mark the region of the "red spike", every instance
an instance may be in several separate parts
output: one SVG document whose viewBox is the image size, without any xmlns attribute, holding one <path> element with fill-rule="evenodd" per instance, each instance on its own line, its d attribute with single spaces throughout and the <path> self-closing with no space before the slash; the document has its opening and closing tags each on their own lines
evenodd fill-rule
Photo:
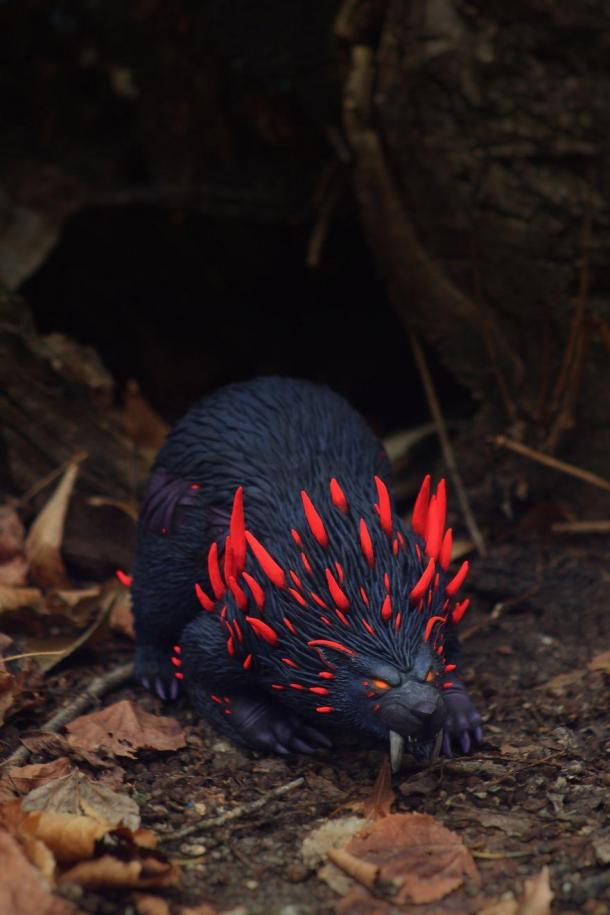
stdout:
<svg viewBox="0 0 610 915">
<path fill-rule="evenodd" d="M 399 542 L 397 537 L 395 537 L 392 544 L 392 551 L 394 556 L 397 557 L 399 552 Z"/>
<path fill-rule="evenodd" d="M 302 589 L 302 583 L 300 579 L 296 573 L 292 570 L 289 570 L 289 572 L 290 576 L 296 587 Z"/>
<path fill-rule="evenodd" d="M 397 538 L 401 547 L 404 549 L 405 545 L 405 539 L 403 535 L 399 530 L 397 533 Z"/>
<path fill-rule="evenodd" d="M 387 594 L 384 600 L 381 610 L 381 615 L 383 620 L 386 621 L 391 617 L 392 611 L 392 606 L 390 596 L 391 595 Z"/>
<path fill-rule="evenodd" d="M 197 483 L 192 483 L 190 487 L 192 489 L 190 490 L 196 491 L 200 489 L 201 489 L 201 485 Z"/>
<path fill-rule="evenodd" d="M 311 565 L 307 557 L 304 552 L 301 552 L 301 561 L 305 570 L 307 574 L 311 575 L 312 571 Z"/>
<path fill-rule="evenodd" d="M 423 596 L 433 577 L 435 570 L 435 560 L 431 557 L 425 570 L 416 584 L 410 593 L 410 599 L 413 601 L 419 600 Z"/>
<path fill-rule="evenodd" d="M 292 588 L 288 588 L 288 591 L 294 599 L 300 606 L 305 607 L 307 606 L 307 602 L 303 597 L 296 589 Z"/>
<path fill-rule="evenodd" d="M 243 669 L 247 670 L 250 668 L 252 660 L 252 654 L 248 654 L 244 661 L 242 665 Z"/>
<path fill-rule="evenodd" d="M 318 686 L 308 687 L 309 692 L 320 695 L 328 695 L 330 692 L 329 688 Z"/>
<path fill-rule="evenodd" d="M 172 657 L 171 659 L 171 663 L 176 667 L 180 667 L 182 665 L 182 661 L 180 659 L 176 657 Z"/>
<path fill-rule="evenodd" d="M 437 572 L 434 578 L 433 591 L 436 591 L 439 585 L 440 579 L 440 574 L 441 573 Z"/>
<path fill-rule="evenodd" d="M 283 690 L 286 688 L 282 685 L 278 684 L 271 684 L 272 688 L 276 690 Z"/>
<path fill-rule="evenodd" d="M 361 622 L 363 626 L 372 636 L 376 636 L 375 630 L 373 628 L 367 620 L 361 618 Z"/>
<path fill-rule="evenodd" d="M 278 634 L 266 623 L 255 617 L 246 616 L 245 619 L 255 633 L 257 635 L 264 639 L 267 643 L 273 646 L 278 642 Z"/>
<path fill-rule="evenodd" d="M 453 539 L 452 528 L 448 528 L 444 535 L 440 552 L 439 560 L 441 568 L 446 572 L 451 561 Z"/>
<path fill-rule="evenodd" d="M 322 615 L 320 617 L 321 620 L 327 627 L 332 628 L 333 624 L 332 623 L 326 616 Z"/>
<path fill-rule="evenodd" d="M 425 550 L 427 555 L 432 558 L 437 559 L 440 550 L 443 533 L 443 529 L 441 525 L 441 517 L 440 510 L 436 495 L 433 495 L 430 502 L 427 521 Z"/>
<path fill-rule="evenodd" d="M 349 599 L 337 582 L 329 568 L 325 568 L 325 572 L 328 589 L 333 602 L 342 610 L 347 610 L 350 605 Z"/>
<path fill-rule="evenodd" d="M 345 514 L 347 514 L 349 510 L 349 506 L 345 495 L 341 487 L 334 477 L 330 482 L 330 494 L 332 503 Z"/>
<path fill-rule="evenodd" d="M 226 589 L 220 571 L 218 560 L 218 550 L 217 543 L 213 541 L 208 554 L 208 572 L 212 588 L 216 598 L 220 598 L 224 594 Z"/>
<path fill-rule="evenodd" d="M 318 674 L 319 677 L 325 679 L 335 679 L 335 675 L 329 671 L 320 671 Z"/>
<path fill-rule="evenodd" d="M 228 584 L 229 578 L 236 576 L 236 569 L 230 534 L 225 540 L 224 559 L 223 565 L 224 579 Z"/>
<path fill-rule="evenodd" d="M 227 613 L 227 609 L 226 605 L 224 606 L 223 606 L 220 612 L 220 616 L 223 621 L 226 619 Z"/>
<path fill-rule="evenodd" d="M 248 605 L 248 600 L 246 595 L 242 588 L 238 584 L 235 578 L 231 576 L 228 581 L 229 588 L 234 596 L 237 606 L 242 612 L 245 611 Z"/>
<path fill-rule="evenodd" d="M 313 535 L 322 548 L 327 548 L 329 542 L 327 533 L 323 521 L 312 502 L 306 491 L 302 489 L 301 496 L 304 510 L 307 522 Z"/>
<path fill-rule="evenodd" d="M 298 690 L 304 690 L 305 688 L 304 686 L 300 684 L 295 682 L 288 683 L 291 688 Z"/>
<path fill-rule="evenodd" d="M 428 510 L 430 498 L 431 477 L 428 473 L 424 479 L 415 502 L 412 515 L 412 528 L 414 532 L 424 537 L 426 531 Z"/>
<path fill-rule="evenodd" d="M 222 699 L 218 696 L 214 694 L 211 694 L 210 698 L 215 702 L 222 705 Z"/>
<path fill-rule="evenodd" d="M 384 574 L 384 584 L 386 591 L 390 591 L 390 580 L 389 575 L 386 571 Z"/>
<path fill-rule="evenodd" d="M 292 668 L 297 668 L 298 666 L 292 659 L 285 657 L 280 659 L 283 663 Z"/>
<path fill-rule="evenodd" d="M 370 569 L 372 569 L 375 564 L 375 552 L 373 548 L 373 542 L 365 520 L 361 517 L 360 522 L 360 548 L 364 557 L 366 560 Z"/>
<path fill-rule="evenodd" d="M 392 537 L 392 516 L 390 496 L 386 484 L 377 476 L 374 477 L 377 490 L 378 498 L 378 512 L 382 529 L 388 537 Z"/>
<path fill-rule="evenodd" d="M 419 544 L 415 544 L 415 551 L 418 560 L 421 564 L 422 558 L 421 550 Z"/>
<path fill-rule="evenodd" d="M 312 598 L 317 605 L 323 609 L 328 610 L 329 608 L 328 606 L 315 592 L 311 591 L 310 594 Z"/>
<path fill-rule="evenodd" d="M 286 628 L 290 631 L 292 635 L 297 636 L 297 631 L 296 629 L 290 620 L 286 617 L 284 617 L 283 622 Z"/>
<path fill-rule="evenodd" d="M 447 503 L 446 490 L 446 482 L 444 478 L 439 481 L 436 490 L 437 505 L 439 513 L 441 531 L 444 531 L 446 520 L 446 507 Z"/>
<path fill-rule="evenodd" d="M 258 540 L 248 531 L 246 531 L 246 538 L 248 543 L 261 567 L 262 571 L 266 574 L 273 584 L 280 588 L 285 587 L 285 574 L 283 570 Z"/>
<path fill-rule="evenodd" d="M 243 644 L 243 637 L 241 628 L 237 620 L 233 620 L 233 627 L 236 634 L 241 644 L 242 642 Z"/>
<path fill-rule="evenodd" d="M 437 615 L 431 617 L 427 622 L 424 633 L 424 641 L 428 641 L 433 628 L 436 622 L 440 622 L 444 624 L 446 622 L 445 617 Z"/>
<path fill-rule="evenodd" d="M 350 626 L 349 622 L 347 618 L 340 610 L 336 609 L 335 608 L 335 613 L 344 626 L 348 627 Z"/>
<path fill-rule="evenodd" d="M 454 685 L 455 684 L 451 681 L 447 681 L 441 685 L 443 689 L 448 689 L 453 687 Z"/>
<path fill-rule="evenodd" d="M 248 586 L 256 605 L 259 610 L 263 610 L 265 602 L 265 596 L 264 591 L 259 582 L 254 579 L 248 572 L 244 571 L 241 575 Z"/>
<path fill-rule="evenodd" d="M 468 598 L 460 603 L 456 604 L 455 608 L 453 611 L 451 619 L 453 624 L 458 624 L 463 617 L 470 604 L 470 599 Z"/>
<path fill-rule="evenodd" d="M 230 534 L 236 569 L 238 573 L 244 570 L 246 560 L 246 551 L 245 520 L 243 502 L 243 487 L 239 485 L 234 497 L 230 525 Z"/>
<path fill-rule="evenodd" d="M 176 671 L 174 675 L 176 679 L 181 680 L 185 679 L 184 678 L 184 674 L 182 672 Z"/>
<path fill-rule="evenodd" d="M 127 587 L 131 587 L 133 581 L 132 577 L 121 569 L 117 569 L 115 573 L 117 578 L 123 585 Z"/>
<path fill-rule="evenodd" d="M 214 612 L 215 605 L 214 601 L 211 600 L 198 583 L 195 583 L 195 592 L 198 599 L 201 605 L 206 611 L 210 612 Z"/>
<path fill-rule="evenodd" d="M 360 586 L 360 594 L 362 598 L 363 601 L 368 608 L 369 605 L 369 600 L 368 595 L 366 591 L 363 586 Z"/>
<path fill-rule="evenodd" d="M 452 580 L 446 585 L 445 590 L 446 594 L 450 597 L 455 595 L 463 583 L 467 575 L 469 567 L 469 561 L 463 561 L 462 565 Z"/>
<path fill-rule="evenodd" d="M 457 665 L 453 664 L 446 664 L 444 668 L 444 672 L 446 673 L 454 671 L 456 669 Z"/>
<path fill-rule="evenodd" d="M 180 655 L 182 651 L 181 646 L 177 644 L 178 645 L 174 645 L 173 648 L 174 653 Z"/>
<path fill-rule="evenodd" d="M 292 528 L 291 530 L 291 534 L 293 538 L 293 539 L 299 548 L 302 548 L 302 540 L 300 535 L 296 529 Z"/>
<path fill-rule="evenodd" d="M 338 561 L 335 561 L 334 565 L 337 572 L 338 577 L 340 583 L 343 583 L 344 579 L 344 571 L 341 565 Z"/>
<path fill-rule="evenodd" d="M 319 646 L 325 647 L 337 650 L 352 656 L 355 656 L 356 652 L 338 642 L 322 639 L 307 641 L 308 646 L 312 647 Z"/>
<path fill-rule="evenodd" d="M 325 714 L 326 713 L 330 713 L 334 711 L 334 708 L 329 706 L 322 706 L 315 708 L 316 712 Z"/>
<path fill-rule="evenodd" d="M 395 620 L 394 624 L 396 631 L 400 628 L 402 616 L 401 612 L 399 612 L 396 617 Z"/>
<path fill-rule="evenodd" d="M 227 640 L 226 646 L 228 654 L 232 657 L 235 653 L 233 636 L 229 636 Z"/>
</svg>

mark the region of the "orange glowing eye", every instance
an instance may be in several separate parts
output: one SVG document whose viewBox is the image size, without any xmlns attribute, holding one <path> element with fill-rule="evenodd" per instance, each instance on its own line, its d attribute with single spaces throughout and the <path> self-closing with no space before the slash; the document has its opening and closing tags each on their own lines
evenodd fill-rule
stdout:
<svg viewBox="0 0 610 915">
<path fill-rule="evenodd" d="M 435 671 L 432 669 L 430 669 L 427 674 L 425 678 L 426 682 L 432 682 L 435 678 Z"/>
<path fill-rule="evenodd" d="M 390 688 L 390 684 L 383 680 L 379 679 L 373 679 L 372 684 L 378 689 L 384 690 Z"/>
</svg>

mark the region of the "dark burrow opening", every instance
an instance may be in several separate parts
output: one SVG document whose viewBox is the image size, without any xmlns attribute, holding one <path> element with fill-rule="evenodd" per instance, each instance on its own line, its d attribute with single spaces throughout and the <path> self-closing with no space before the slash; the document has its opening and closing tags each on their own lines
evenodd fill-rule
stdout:
<svg viewBox="0 0 610 915">
<path fill-rule="evenodd" d="M 20 290 L 32 306 L 40 332 L 59 331 L 96 348 L 116 380 L 119 397 L 126 380 L 134 377 L 151 403 L 169 422 L 179 416 L 196 397 L 222 384 L 263 374 L 294 375 L 329 384 L 349 399 L 381 435 L 428 420 L 429 415 L 404 328 L 388 302 L 384 281 L 378 274 L 353 207 L 346 205 L 331 226 L 318 268 L 309 268 L 305 261 L 309 229 L 303 226 L 230 219 L 184 210 L 139 205 L 84 210 L 70 220 L 55 251 Z M 467 417 L 474 409 L 467 393 L 431 354 L 432 371 L 444 407 L 450 417 Z"/>
</svg>

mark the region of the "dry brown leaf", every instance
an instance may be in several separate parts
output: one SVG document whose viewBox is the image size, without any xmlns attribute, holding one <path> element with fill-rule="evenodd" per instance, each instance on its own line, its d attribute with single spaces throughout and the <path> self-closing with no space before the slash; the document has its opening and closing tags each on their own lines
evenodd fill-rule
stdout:
<svg viewBox="0 0 610 915">
<path fill-rule="evenodd" d="M 588 664 L 589 671 L 601 671 L 606 673 L 610 673 L 610 650 L 595 655 Z"/>
<path fill-rule="evenodd" d="M 112 828 L 110 824 L 104 824 L 88 816 L 74 816 L 70 814 L 41 811 L 26 813 L 20 825 L 20 833 L 39 839 L 52 851 L 58 862 L 65 864 L 71 864 L 93 856 L 96 841 L 108 833 Z"/>
<path fill-rule="evenodd" d="M 68 466 L 53 494 L 31 526 L 25 545 L 32 579 L 42 588 L 69 588 L 70 584 L 61 555 L 61 549 L 66 513 L 77 475 L 80 461 L 74 459 Z"/>
<path fill-rule="evenodd" d="M 474 861 L 458 835 L 450 831 L 428 814 L 409 813 L 390 815 L 379 820 L 353 838 L 346 847 L 348 852 L 379 867 L 379 878 L 382 883 L 388 882 L 398 887 L 395 899 L 400 902 L 428 903 L 440 900 L 459 887 L 468 879 L 479 884 L 480 878 Z"/>
<path fill-rule="evenodd" d="M 52 881 L 54 877 L 56 869 L 56 863 L 54 855 L 48 847 L 39 839 L 29 836 L 22 835 L 20 838 L 21 843 L 30 861 L 47 880 Z"/>
<path fill-rule="evenodd" d="M 8 712 L 14 704 L 17 696 L 22 690 L 15 677 L 5 671 L 0 670 L 0 725 L 4 723 Z"/>
<path fill-rule="evenodd" d="M 13 587 L 25 586 L 27 580 L 28 566 L 27 558 L 23 555 L 19 554 L 4 562 L 0 566 L 0 584 L 4 586 Z"/>
<path fill-rule="evenodd" d="M 66 757 L 60 757 L 48 763 L 27 765 L 22 767 L 13 767 L 9 769 L 6 777 L 19 792 L 26 793 L 35 789 L 53 780 L 67 775 L 71 769 L 70 760 Z"/>
<path fill-rule="evenodd" d="M 372 793 L 363 803 L 363 811 L 365 816 L 369 819 L 378 819 L 387 816 L 391 814 L 391 809 L 396 797 L 395 792 L 392 790 L 390 764 L 387 754 L 383 759 Z"/>
<path fill-rule="evenodd" d="M 518 915 L 550 915 L 551 911 L 550 906 L 554 895 L 550 887 L 548 866 L 544 866 L 538 875 L 525 881 L 524 892 L 520 904 Z"/>
<path fill-rule="evenodd" d="M 343 871 L 358 882 L 370 889 L 373 888 L 378 878 L 380 869 L 378 865 L 372 863 L 357 857 L 344 849 L 329 849 L 328 853 L 328 858 Z"/>
<path fill-rule="evenodd" d="M 12 915 L 73 915 L 75 910 L 71 905 L 58 897 L 53 896 L 49 891 L 47 882 L 29 861 L 16 839 L 7 832 L 0 830 L 0 859 L 2 863 L 2 878 L 0 882 L 0 912 Z"/>
<path fill-rule="evenodd" d="M 11 587 L 5 584 L 0 584 L 0 613 L 14 612 L 22 608 L 27 607 L 35 608 L 39 611 L 43 609 L 43 604 L 42 593 L 38 588 L 20 587 Z"/>
<path fill-rule="evenodd" d="M 142 852 L 139 856 L 131 860 L 120 859 L 107 854 L 94 860 L 81 862 L 62 874 L 58 882 L 75 883 L 89 889 L 116 888 L 145 888 L 177 885 L 180 873 L 177 866 L 165 860 L 155 852 Z"/>
<path fill-rule="evenodd" d="M 79 717 L 67 725 L 70 745 L 92 750 L 102 747 L 118 756 L 135 757 L 135 751 L 139 749 L 175 750 L 185 746 L 184 732 L 176 720 L 169 717 L 151 715 L 129 700 L 124 700 L 97 712 Z"/>
<path fill-rule="evenodd" d="M 91 617 L 95 615 L 95 610 L 99 603 L 96 599 L 101 594 L 101 586 L 97 585 L 88 588 L 76 589 L 52 589 L 46 595 L 47 610 L 51 612 L 65 617 L 71 621 L 79 623 L 88 622 Z"/>
<path fill-rule="evenodd" d="M 584 669 L 579 669 L 560 674 L 554 677 L 550 680 L 537 686 L 536 689 L 544 689 L 552 691 L 561 691 L 578 682 L 583 678 L 585 673 Z"/>
<path fill-rule="evenodd" d="M 148 894 L 135 893 L 132 897 L 138 915 L 170 915 L 170 910 L 168 902 L 161 897 Z"/>
<path fill-rule="evenodd" d="M 39 811 L 63 813 L 75 816 L 84 815 L 106 826 L 124 826 L 133 831 L 138 829 L 140 822 L 139 809 L 137 803 L 126 795 L 119 794 L 90 779 L 78 770 L 74 770 L 68 774 L 47 783 L 29 793 L 23 800 L 22 807 L 23 811 Z"/>
<path fill-rule="evenodd" d="M 134 641 L 135 638 L 134 619 L 131 604 L 131 594 L 123 589 L 118 595 L 110 617 L 110 628 L 114 631 L 126 636 Z"/>
</svg>

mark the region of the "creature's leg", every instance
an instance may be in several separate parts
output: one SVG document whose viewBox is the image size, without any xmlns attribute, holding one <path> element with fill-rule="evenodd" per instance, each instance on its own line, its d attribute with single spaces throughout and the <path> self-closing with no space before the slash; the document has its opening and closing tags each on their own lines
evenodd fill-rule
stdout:
<svg viewBox="0 0 610 915">
<path fill-rule="evenodd" d="M 239 743 L 258 749 L 271 751 L 284 755 L 294 752 L 311 753 L 321 747 L 331 747 L 331 741 L 299 716 L 275 702 L 272 697 L 256 687 L 253 673 L 243 670 L 241 665 L 226 654 L 226 633 L 221 629 L 216 616 L 201 614 L 187 626 L 181 638 L 181 674 L 194 707 L 214 728 Z"/>
<path fill-rule="evenodd" d="M 445 657 L 448 663 L 456 665 L 456 670 L 445 675 L 444 680 L 445 684 L 449 684 L 443 690 L 443 697 L 447 711 L 447 717 L 444 728 L 442 751 L 445 756 L 452 757 L 454 748 L 458 747 L 464 754 L 468 754 L 474 744 L 481 744 L 483 737 L 483 733 L 481 725 L 482 718 L 471 700 L 464 684 L 458 675 L 460 667 L 461 652 L 458 637 L 454 630 L 450 628 L 445 640 Z"/>
</svg>

